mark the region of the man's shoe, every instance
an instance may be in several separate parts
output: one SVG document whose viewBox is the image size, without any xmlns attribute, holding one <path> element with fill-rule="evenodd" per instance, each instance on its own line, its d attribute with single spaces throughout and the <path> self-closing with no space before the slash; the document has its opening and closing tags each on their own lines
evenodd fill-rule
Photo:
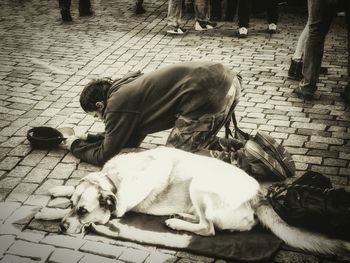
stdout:
<svg viewBox="0 0 350 263">
<path fill-rule="evenodd" d="M 203 31 L 213 29 L 217 26 L 217 23 L 206 21 L 197 20 L 195 24 L 195 30 L 199 31 Z"/>
<path fill-rule="evenodd" d="M 179 27 L 176 27 L 172 26 L 168 28 L 166 32 L 170 34 L 182 35 L 183 34 L 187 31 L 186 30 L 178 26 Z"/>
<path fill-rule="evenodd" d="M 290 67 L 288 71 L 288 77 L 289 79 L 298 80 L 300 81 L 303 78 L 302 71 L 303 62 L 294 60 L 292 58 L 291 62 Z"/>
<path fill-rule="evenodd" d="M 244 147 L 246 160 L 251 170 L 247 172 L 252 176 L 261 177 L 261 179 L 268 179 L 277 180 L 281 181 L 286 179 L 288 177 L 286 172 L 281 165 L 278 160 L 269 154 L 261 147 L 255 142 L 251 140 L 248 140 Z"/>
<path fill-rule="evenodd" d="M 277 25 L 275 23 L 271 23 L 268 25 L 267 32 L 270 34 L 275 34 L 277 31 Z"/>
<path fill-rule="evenodd" d="M 72 17 L 71 16 L 70 11 L 66 10 L 61 10 L 61 16 L 63 21 L 66 22 L 70 22 L 72 21 Z"/>
<path fill-rule="evenodd" d="M 238 30 L 238 37 L 241 38 L 246 38 L 248 33 L 248 29 L 245 27 L 240 27 Z"/>
<path fill-rule="evenodd" d="M 286 172 L 286 176 L 290 177 L 294 176 L 295 172 L 295 165 L 294 161 L 292 157 L 282 145 L 278 143 L 275 139 L 266 133 L 259 131 L 258 131 L 254 138 L 254 141 L 260 145 L 265 151 L 278 160 Z"/>
<path fill-rule="evenodd" d="M 344 90 L 341 94 L 341 96 L 346 104 L 349 105 L 350 105 L 350 85 L 348 84 L 344 89 Z"/>
<path fill-rule="evenodd" d="M 314 94 L 317 88 L 315 87 L 308 87 L 310 88 L 305 87 L 301 88 L 299 84 L 295 89 L 295 93 L 307 100 L 309 100 L 313 99 Z"/>
<path fill-rule="evenodd" d="M 135 13 L 138 14 L 142 14 L 146 12 L 146 10 L 144 9 L 142 4 L 137 3 L 136 6 L 136 8 Z"/>
</svg>

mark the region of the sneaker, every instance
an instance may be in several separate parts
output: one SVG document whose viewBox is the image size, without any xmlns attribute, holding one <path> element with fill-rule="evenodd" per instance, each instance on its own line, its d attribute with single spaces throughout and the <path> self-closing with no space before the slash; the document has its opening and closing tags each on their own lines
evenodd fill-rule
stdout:
<svg viewBox="0 0 350 263">
<path fill-rule="evenodd" d="M 245 27 L 240 27 L 238 30 L 238 37 L 243 38 L 247 37 L 248 31 L 249 30 Z"/>
<path fill-rule="evenodd" d="M 295 93 L 299 95 L 304 98 L 304 99 L 309 100 L 313 99 L 314 94 L 317 88 L 316 86 L 314 87 L 305 87 L 303 88 L 299 86 L 301 85 L 299 85 L 294 89 Z"/>
<path fill-rule="evenodd" d="M 206 21 L 197 20 L 195 24 L 195 30 L 199 31 L 203 31 L 213 29 L 217 26 L 217 23 Z"/>
<path fill-rule="evenodd" d="M 250 167 L 250 175 L 255 176 L 261 177 L 261 179 L 271 179 L 280 181 L 284 180 L 288 177 L 286 172 L 281 165 L 277 159 L 272 156 L 268 153 L 261 147 L 255 142 L 249 139 L 245 145 L 245 154 L 246 160 Z"/>
<path fill-rule="evenodd" d="M 268 25 L 267 32 L 270 34 L 275 34 L 277 30 L 277 25 L 275 23 L 271 23 Z"/>
<path fill-rule="evenodd" d="M 260 131 L 258 131 L 254 138 L 254 141 L 258 143 L 265 151 L 276 158 L 280 163 L 283 167 L 286 172 L 288 177 L 290 177 L 294 176 L 295 172 L 295 165 L 294 161 L 292 157 L 282 145 L 278 143 L 275 139 L 268 134 Z"/>
<path fill-rule="evenodd" d="M 186 30 L 178 26 L 176 27 L 169 27 L 166 32 L 170 34 L 174 34 L 181 35 L 185 33 L 186 31 Z"/>
<path fill-rule="evenodd" d="M 289 79 L 298 80 L 300 81 L 303 78 L 302 71 L 303 62 L 301 61 L 297 61 L 292 59 L 291 62 L 290 67 L 288 71 L 288 77 Z"/>
</svg>

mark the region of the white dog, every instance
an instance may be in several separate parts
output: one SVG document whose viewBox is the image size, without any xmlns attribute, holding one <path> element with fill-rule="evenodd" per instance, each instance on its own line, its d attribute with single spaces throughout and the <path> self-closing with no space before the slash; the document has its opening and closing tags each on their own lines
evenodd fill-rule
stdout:
<svg viewBox="0 0 350 263">
<path fill-rule="evenodd" d="M 107 162 L 100 172 L 92 173 L 82 179 L 71 198 L 72 204 L 72 209 L 68 215 L 64 217 L 60 225 L 62 232 L 69 233 L 79 233 L 84 225 L 89 223 L 104 224 L 108 222 L 111 216 L 122 217 L 126 212 L 131 211 L 154 215 L 178 215 L 177 218 L 170 218 L 165 221 L 166 225 L 175 230 L 182 230 L 205 236 L 215 235 L 215 230 L 244 231 L 250 230 L 256 223 L 256 218 L 289 245 L 310 251 L 326 253 L 335 253 L 341 250 L 349 250 L 349 244 L 339 240 L 335 240 L 287 225 L 274 211 L 261 192 L 259 183 L 239 168 L 216 159 L 197 155 L 173 148 L 160 147 L 148 151 L 118 155 Z"/>
</svg>

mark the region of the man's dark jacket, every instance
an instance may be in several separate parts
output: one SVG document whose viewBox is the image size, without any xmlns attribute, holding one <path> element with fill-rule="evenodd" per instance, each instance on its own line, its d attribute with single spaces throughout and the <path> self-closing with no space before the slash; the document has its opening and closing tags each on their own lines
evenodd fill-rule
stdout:
<svg viewBox="0 0 350 263">
<path fill-rule="evenodd" d="M 197 119 L 203 115 L 216 113 L 222 110 L 226 95 L 231 86 L 235 74 L 228 68 L 219 63 L 207 62 L 187 62 L 164 67 L 150 73 L 145 74 L 129 82 L 120 83 L 112 86 L 108 93 L 106 107 L 103 116 L 105 123 L 105 134 L 104 139 L 93 142 L 78 140 L 74 141 L 71 147 L 72 154 L 82 160 L 92 164 L 101 165 L 125 148 L 130 147 L 137 147 L 148 134 L 168 129 L 174 127 L 175 120 L 180 116 L 192 119 Z"/>
</svg>

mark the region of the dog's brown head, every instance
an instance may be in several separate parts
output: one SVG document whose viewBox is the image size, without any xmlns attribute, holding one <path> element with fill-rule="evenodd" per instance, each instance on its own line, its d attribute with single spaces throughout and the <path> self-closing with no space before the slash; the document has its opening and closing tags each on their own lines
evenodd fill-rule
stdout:
<svg viewBox="0 0 350 263">
<path fill-rule="evenodd" d="M 60 224 L 60 229 L 63 233 L 72 234 L 81 233 L 83 226 L 90 224 L 88 223 L 104 224 L 108 222 L 112 214 L 116 208 L 116 196 L 111 191 L 105 190 L 101 187 L 99 177 L 104 176 L 100 173 L 91 173 L 80 182 L 71 198 L 72 209 L 62 220 Z"/>
</svg>

